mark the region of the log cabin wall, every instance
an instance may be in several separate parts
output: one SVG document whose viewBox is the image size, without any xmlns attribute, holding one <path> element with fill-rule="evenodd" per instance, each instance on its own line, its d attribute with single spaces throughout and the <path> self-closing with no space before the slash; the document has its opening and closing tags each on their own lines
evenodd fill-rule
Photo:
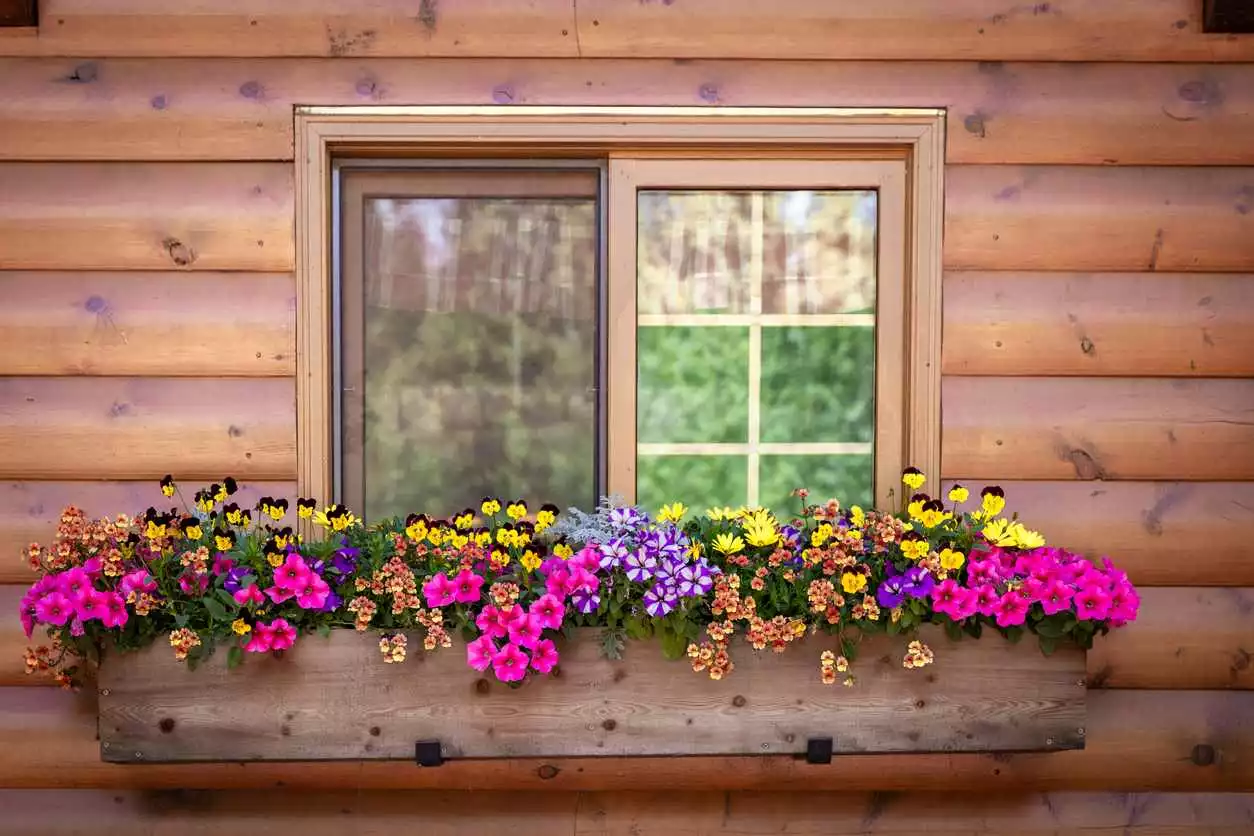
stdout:
<svg viewBox="0 0 1254 836">
<path fill-rule="evenodd" d="M 0 619 L 0 831 L 31 833 L 232 833 L 243 827 L 370 833 L 420 823 L 448 832 L 601 833 L 802 832 L 1248 833 L 1254 815 L 1254 473 L 1254 62 L 1254 37 L 1201 34 L 1201 0 L 1052 0 L 1046 3 L 823 0 L 576 0 L 380 0 L 361 12 L 324 0 L 195 3 L 190 0 L 44 0 L 38 29 L 0 31 L 0 480 L 0 611 L 12 614 L 28 574 L 17 552 L 49 534 L 64 503 L 106 513 L 149 504 L 154 480 L 171 470 L 186 480 L 234 474 L 261 494 L 293 490 L 295 480 L 293 113 L 294 104 L 553 104 L 943 106 L 948 108 L 943 366 L 943 475 L 970 483 L 1001 482 L 1016 509 L 1057 542 L 1118 559 L 1145 590 L 1141 619 L 1091 652 L 1087 749 L 1059 754 L 843 757 L 830 766 L 752 759 L 452 763 L 436 770 L 398 764 L 119 766 L 99 762 L 91 694 L 69 695 L 23 676 L 17 618 Z M 322 791 L 298 799 L 274 789 Z"/>
</svg>

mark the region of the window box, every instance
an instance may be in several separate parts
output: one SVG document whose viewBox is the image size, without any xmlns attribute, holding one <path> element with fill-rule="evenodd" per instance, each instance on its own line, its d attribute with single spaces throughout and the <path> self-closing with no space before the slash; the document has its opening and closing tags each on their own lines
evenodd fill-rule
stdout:
<svg viewBox="0 0 1254 836">
<path fill-rule="evenodd" d="M 217 658 L 190 672 L 159 643 L 132 654 L 107 654 L 99 671 L 99 727 L 102 760 L 123 763 L 221 761 L 414 759 L 416 740 L 437 740 L 444 758 L 684 755 L 800 755 L 814 738 L 831 738 L 833 753 L 1050 751 L 1083 748 L 1085 720 L 1084 651 L 1068 645 L 1045 657 L 1030 640 L 1014 645 L 995 635 L 951 643 L 939 628 L 926 626 L 919 635 L 936 650 L 936 662 L 923 670 L 903 669 L 901 637 L 871 636 L 860 648 L 856 688 L 822 685 L 815 664 L 824 636 L 781 654 L 738 647 L 736 672 L 720 682 L 690 672 L 684 662 L 667 660 L 654 642 L 629 642 L 622 662 L 602 658 L 597 630 L 577 629 L 563 645 L 560 673 L 512 688 L 468 669 L 461 648 L 414 655 L 403 665 L 382 664 L 375 634 L 335 629 L 328 638 L 308 637 L 284 654 L 250 659 L 246 670 L 231 671 Z"/>
</svg>

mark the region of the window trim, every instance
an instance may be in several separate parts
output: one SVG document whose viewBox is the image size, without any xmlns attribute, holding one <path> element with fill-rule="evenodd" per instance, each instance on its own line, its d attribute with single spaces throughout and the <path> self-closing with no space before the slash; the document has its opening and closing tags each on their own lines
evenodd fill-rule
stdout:
<svg viewBox="0 0 1254 836">
<path fill-rule="evenodd" d="M 867 160 L 904 160 L 907 169 L 905 238 L 906 303 L 904 324 L 909 335 L 902 371 L 906 386 L 903 461 L 935 474 L 940 460 L 941 245 L 943 230 L 943 175 L 945 112 L 938 109 L 551 107 L 347 107 L 297 107 L 295 122 L 298 489 L 301 495 L 329 499 L 333 486 L 334 369 L 333 320 L 333 220 L 338 211 L 333 191 L 333 156 L 452 158 L 470 160 L 600 157 L 737 158 Z M 895 483 L 886 499 L 895 501 Z"/>
</svg>

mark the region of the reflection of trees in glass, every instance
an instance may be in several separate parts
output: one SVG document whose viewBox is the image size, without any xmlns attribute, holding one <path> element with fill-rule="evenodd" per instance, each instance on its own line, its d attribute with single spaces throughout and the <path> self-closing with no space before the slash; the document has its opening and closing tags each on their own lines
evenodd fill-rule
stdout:
<svg viewBox="0 0 1254 836">
<path fill-rule="evenodd" d="M 877 198 L 875 191 L 641 191 L 638 201 L 638 311 L 642 314 L 687 313 L 750 313 L 755 254 L 761 252 L 762 311 L 769 314 L 871 312 L 875 301 Z M 754 194 L 761 196 L 761 219 L 754 219 Z"/>
<path fill-rule="evenodd" d="M 640 443 L 715 442 L 746 442 L 748 415 L 748 329 L 744 327 L 649 326 L 638 328 L 637 361 L 638 369 L 637 436 Z"/>
<path fill-rule="evenodd" d="M 761 440 L 765 442 L 872 442 L 874 437 L 874 329 L 870 327 L 764 327 L 762 335 Z"/>
<path fill-rule="evenodd" d="M 857 504 L 865 508 L 872 506 L 872 456 L 866 455 L 817 456 L 770 455 L 762 456 L 760 470 L 761 504 L 782 514 L 795 515 L 800 507 L 800 500 L 789 495 L 795 488 L 807 488 L 810 492 L 808 503 L 821 503 L 836 497 L 844 508 Z"/>
<path fill-rule="evenodd" d="M 366 513 L 375 518 L 420 509 L 447 515 L 492 493 L 582 506 L 594 501 L 596 294 L 596 213 L 592 200 L 516 199 L 415 199 L 368 200 L 366 217 L 365 430 Z"/>
<path fill-rule="evenodd" d="M 700 512 L 710 507 L 739 506 L 745 503 L 747 471 L 747 461 L 744 455 L 691 455 L 671 456 L 641 456 L 637 466 L 637 503 L 651 512 L 656 512 L 663 503 L 681 501 Z"/>
</svg>

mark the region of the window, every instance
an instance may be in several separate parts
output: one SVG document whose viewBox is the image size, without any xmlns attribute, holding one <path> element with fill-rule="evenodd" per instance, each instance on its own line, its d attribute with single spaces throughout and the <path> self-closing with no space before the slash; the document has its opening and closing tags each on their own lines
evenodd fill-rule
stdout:
<svg viewBox="0 0 1254 836">
<path fill-rule="evenodd" d="M 696 114 L 621 111 L 571 114 L 502 109 L 487 121 L 482 108 L 373 115 L 339 109 L 301 114 L 297 126 L 308 153 L 298 178 L 301 208 L 299 425 L 302 492 L 336 496 L 374 518 L 421 509 L 448 515 L 491 493 L 586 506 L 613 493 L 651 507 L 678 498 L 700 506 L 759 504 L 787 513 L 795 510 L 794 487 L 857 503 L 894 502 L 898 472 L 907 462 L 933 469 L 938 455 L 939 118 L 932 112 L 869 122 L 827 111 Z"/>
</svg>

